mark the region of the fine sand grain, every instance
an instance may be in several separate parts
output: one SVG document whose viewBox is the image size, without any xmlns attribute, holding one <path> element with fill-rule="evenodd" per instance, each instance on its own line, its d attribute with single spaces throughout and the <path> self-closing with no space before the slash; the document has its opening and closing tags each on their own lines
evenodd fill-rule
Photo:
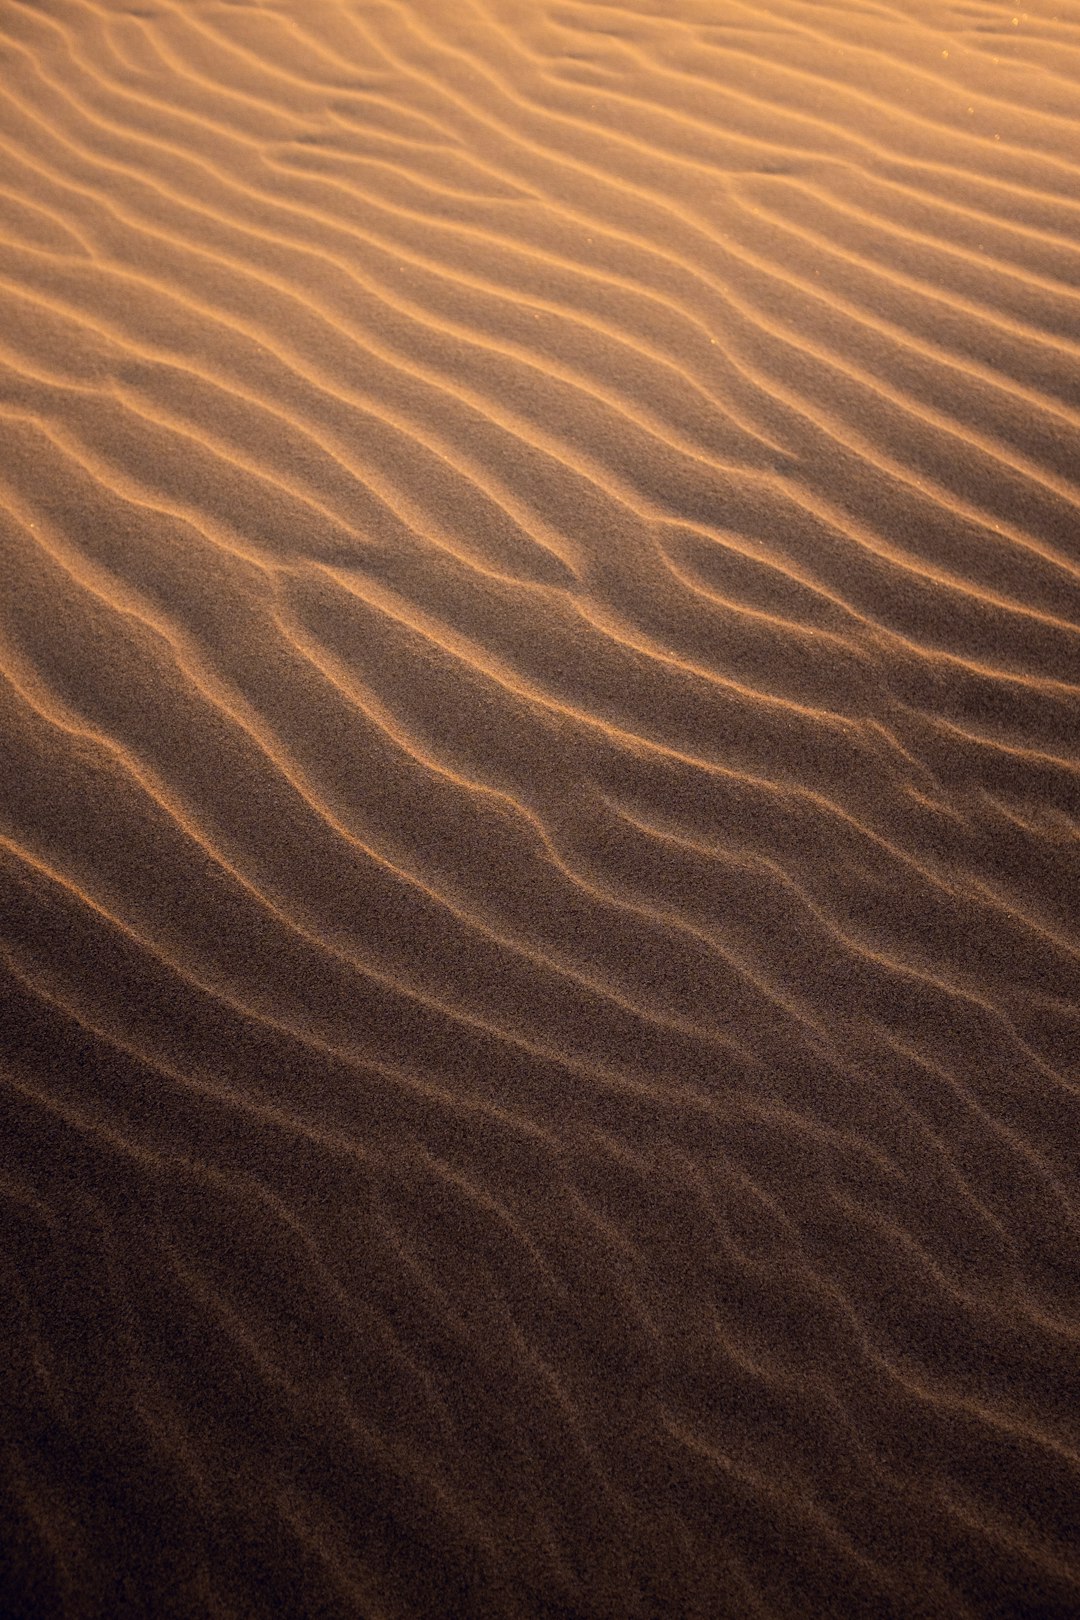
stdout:
<svg viewBox="0 0 1080 1620">
<path fill-rule="evenodd" d="M 3 1319 L 0 1611 L 17 1619 L 770 1620 L 1064 1620 L 1080 1611 L 1080 0 L 1019 12 L 987 0 L 0 0 L 0 1272 Z"/>
</svg>

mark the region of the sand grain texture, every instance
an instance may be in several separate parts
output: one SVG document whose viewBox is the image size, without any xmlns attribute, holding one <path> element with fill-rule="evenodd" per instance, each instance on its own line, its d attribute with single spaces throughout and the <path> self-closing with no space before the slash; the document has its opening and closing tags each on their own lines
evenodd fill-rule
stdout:
<svg viewBox="0 0 1080 1620">
<path fill-rule="evenodd" d="M 472 1617 L 947 1620 L 1080 1614 L 1080 929 L 1080 5 L 609 0 L 0 0 L 0 1176 L 5 1354 L 0 1609 L 14 1617 Z"/>
</svg>

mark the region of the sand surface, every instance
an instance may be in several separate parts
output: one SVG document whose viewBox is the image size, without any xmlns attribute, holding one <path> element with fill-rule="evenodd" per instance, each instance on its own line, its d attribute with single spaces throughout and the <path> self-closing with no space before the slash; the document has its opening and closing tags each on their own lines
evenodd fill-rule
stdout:
<svg viewBox="0 0 1080 1620">
<path fill-rule="evenodd" d="M 3 1313 L 0 1606 L 4 1616 L 580 1620 L 1063 1620 L 1080 1609 L 1080 0 L 1019 12 L 990 0 L 0 0 L 0 1297 Z"/>
</svg>

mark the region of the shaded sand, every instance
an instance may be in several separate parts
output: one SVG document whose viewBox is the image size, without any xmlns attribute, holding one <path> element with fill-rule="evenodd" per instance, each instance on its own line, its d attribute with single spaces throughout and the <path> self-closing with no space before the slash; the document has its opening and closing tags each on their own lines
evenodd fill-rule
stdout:
<svg viewBox="0 0 1080 1620">
<path fill-rule="evenodd" d="M 4 1377 L 2 1613 L 20 1617 L 827 1617 L 1064 1617 L 1080 1613 L 1080 1201 L 1076 1176 L 1080 1074 L 1080 2 L 1016 13 L 996 3 L 493 0 L 4 0 L 0 7 L 0 1097 Z"/>
</svg>

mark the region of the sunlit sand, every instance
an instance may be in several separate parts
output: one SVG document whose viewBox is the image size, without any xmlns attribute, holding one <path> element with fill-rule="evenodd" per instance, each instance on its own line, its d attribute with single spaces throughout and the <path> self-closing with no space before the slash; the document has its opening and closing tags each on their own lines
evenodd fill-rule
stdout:
<svg viewBox="0 0 1080 1620">
<path fill-rule="evenodd" d="M 18 1617 L 682 1620 L 1063 1620 L 1080 1612 L 1080 1203 L 1077 1178 L 1080 1063 L 1080 6 L 845 0 L 140 0 L 1 0 L 0 17 L 0 1119 L 5 1400 L 0 1611 Z"/>
</svg>

